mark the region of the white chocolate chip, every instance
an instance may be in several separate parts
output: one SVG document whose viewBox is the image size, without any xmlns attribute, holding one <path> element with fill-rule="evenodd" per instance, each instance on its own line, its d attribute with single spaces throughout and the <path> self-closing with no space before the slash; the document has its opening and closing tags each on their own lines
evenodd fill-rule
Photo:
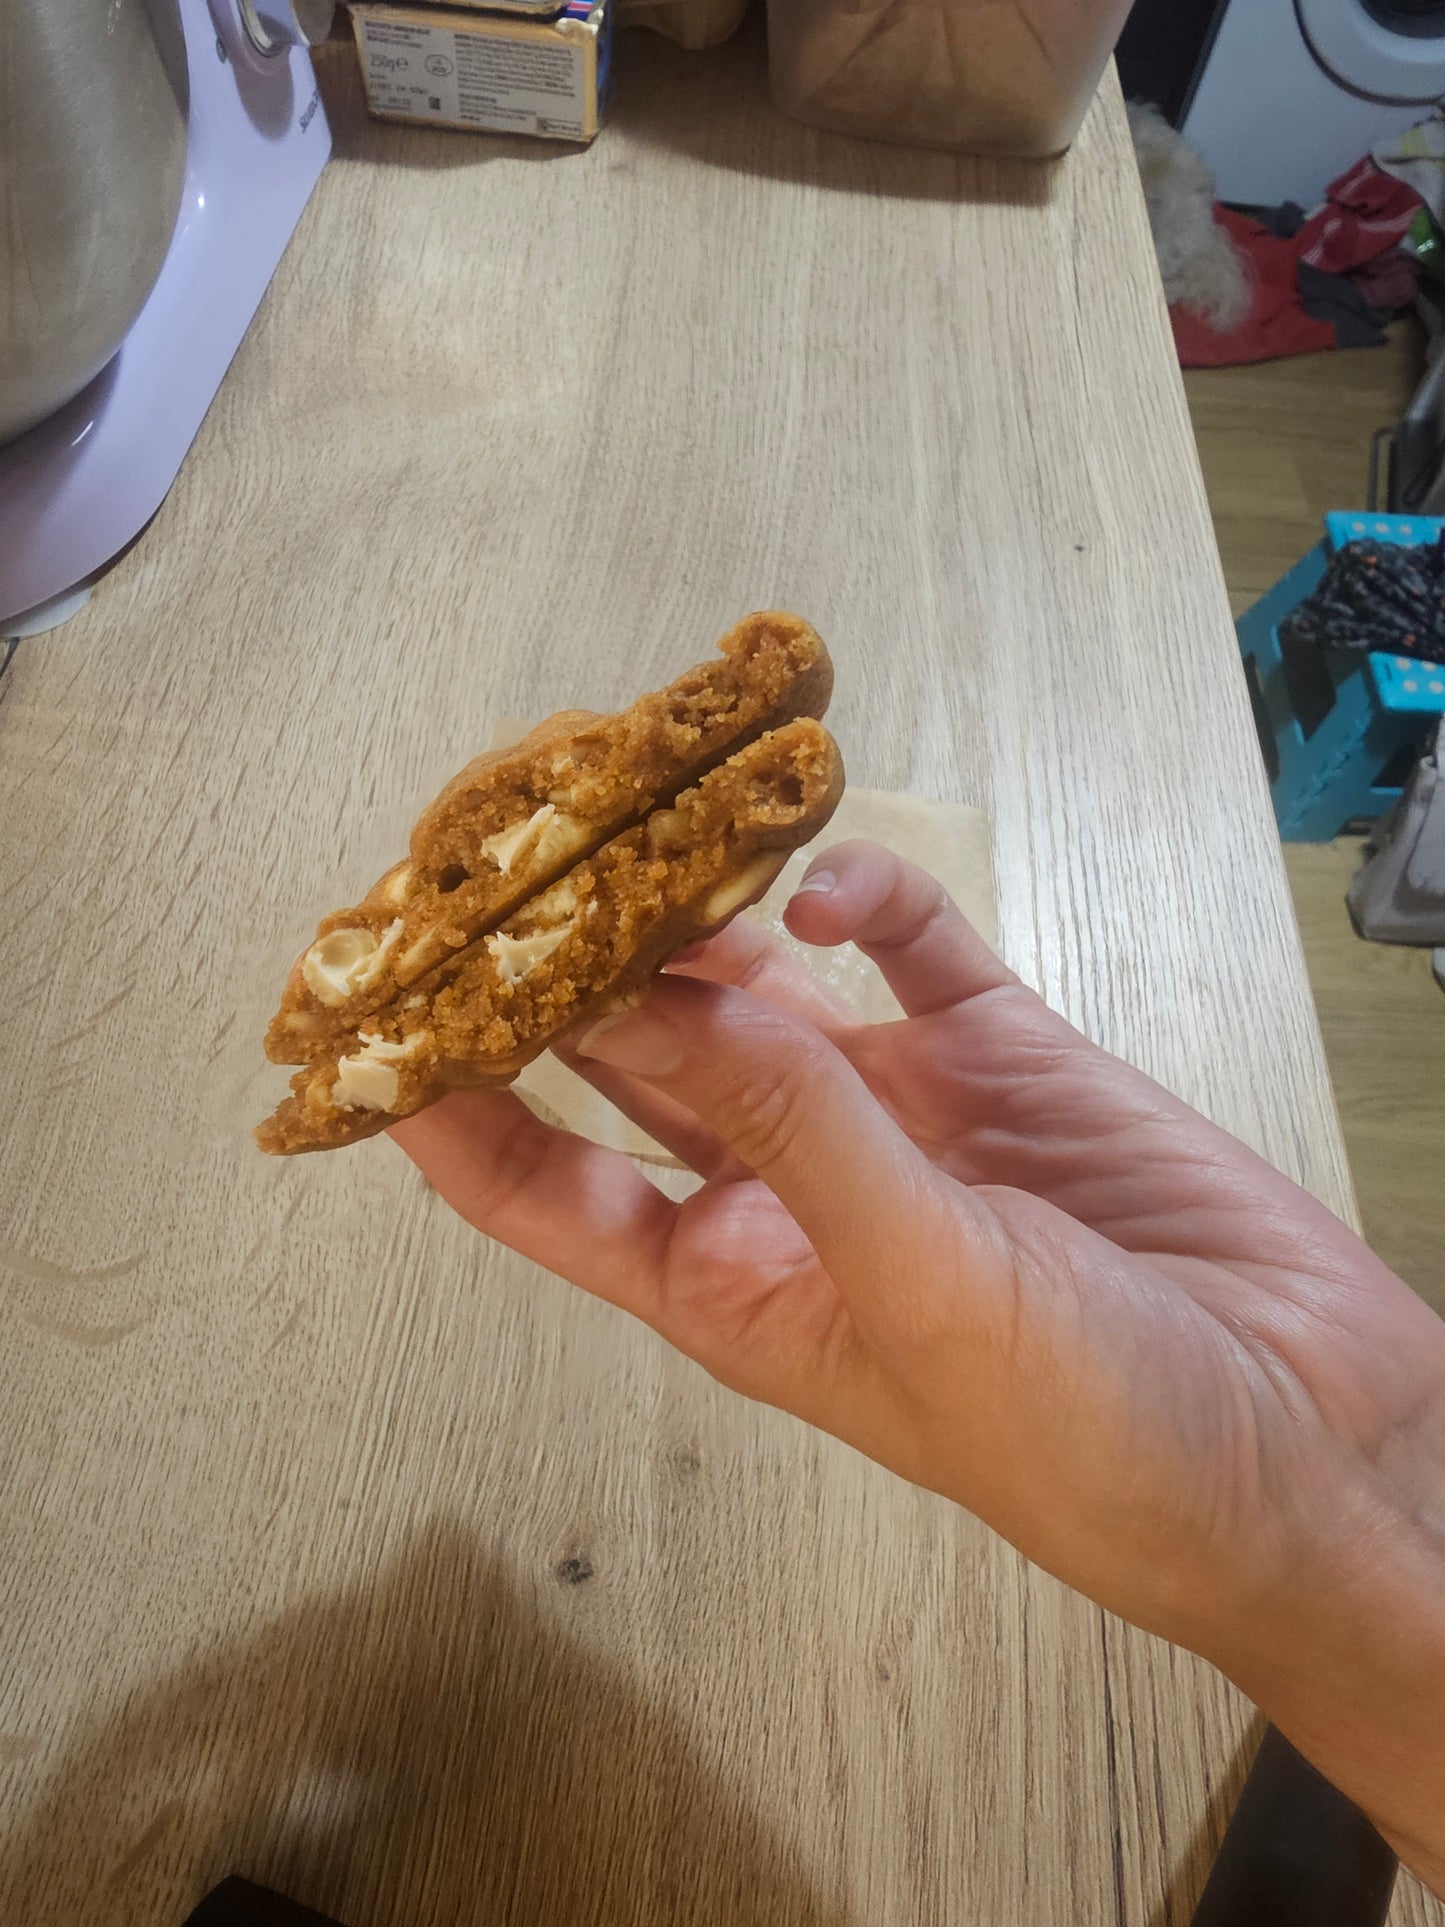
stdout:
<svg viewBox="0 0 1445 1927">
<path fill-rule="evenodd" d="M 395 1107 L 399 1091 L 399 1076 L 394 1064 L 413 1055 L 429 1041 L 429 1033 L 421 1030 L 401 1043 L 389 1042 L 379 1036 L 357 1033 L 364 1049 L 340 1059 L 332 1091 L 332 1102 L 337 1108 L 354 1110 L 389 1111 Z"/>
<path fill-rule="evenodd" d="M 410 983 L 418 972 L 445 954 L 445 947 L 431 930 L 426 930 L 398 957 L 397 972 L 399 981 L 403 984 Z"/>
<path fill-rule="evenodd" d="M 530 858 L 542 863 L 580 848 L 586 837 L 586 826 L 557 809 L 550 801 L 540 806 L 524 823 L 512 826 L 480 840 L 479 850 L 495 862 L 502 875 L 509 876 L 520 860 Z"/>
<path fill-rule="evenodd" d="M 388 902 L 399 906 L 404 902 L 409 888 L 411 876 L 411 866 L 409 862 L 402 862 L 384 883 L 382 894 Z"/>
<path fill-rule="evenodd" d="M 482 839 L 479 846 L 483 854 L 490 857 L 504 876 L 510 876 L 513 863 L 528 843 L 540 836 L 542 828 L 556 815 L 555 805 L 544 804 L 524 822 L 502 830 Z"/>
<path fill-rule="evenodd" d="M 567 807 L 574 801 L 576 794 L 576 786 L 571 784 L 560 784 L 548 791 L 548 801 L 552 804 L 561 807 Z M 550 763 L 550 769 L 553 777 L 562 777 L 575 768 L 575 761 L 570 752 L 562 752 L 553 756 Z"/>
<path fill-rule="evenodd" d="M 320 1001 L 334 1008 L 343 1004 L 375 980 L 404 929 L 400 918 L 390 924 L 379 940 L 373 931 L 360 926 L 335 930 L 312 945 L 302 960 L 302 973 L 305 982 Z"/>
<path fill-rule="evenodd" d="M 486 938 L 486 946 L 496 964 L 500 981 L 509 986 L 517 983 L 539 963 L 556 951 L 571 933 L 572 925 L 568 923 L 558 928 L 546 929 L 525 937 L 514 937 L 500 931 Z"/>
<path fill-rule="evenodd" d="M 417 1054 L 429 1042 L 430 1033 L 423 1030 L 412 1033 L 402 1041 L 389 1041 L 378 1035 L 358 1031 L 358 1036 L 364 1048 L 376 1058 L 385 1061 L 398 1061 Z"/>
<path fill-rule="evenodd" d="M 550 927 L 574 914 L 579 904 L 575 884 L 570 876 L 565 876 L 526 907 L 529 920 L 535 920 L 545 927 Z"/>
<path fill-rule="evenodd" d="M 332 1093 L 333 1103 L 338 1109 L 386 1112 L 393 1110 L 398 1100 L 399 1076 L 394 1066 L 368 1059 L 363 1053 L 340 1060 Z"/>
<path fill-rule="evenodd" d="M 780 872 L 787 859 L 787 852 L 775 852 L 756 858 L 736 875 L 717 885 L 703 906 L 702 917 L 707 924 L 717 923 L 763 893 Z"/>
<path fill-rule="evenodd" d="M 540 834 L 535 854 L 539 861 L 550 862 L 559 857 L 572 854 L 582 849 L 589 837 L 589 825 L 550 804 L 546 807 L 555 809 L 555 814 Z"/>
<path fill-rule="evenodd" d="M 688 832 L 683 813 L 675 809 L 666 809 L 653 812 L 646 820 L 648 839 L 654 849 L 664 850 L 678 846 L 686 840 Z"/>
</svg>

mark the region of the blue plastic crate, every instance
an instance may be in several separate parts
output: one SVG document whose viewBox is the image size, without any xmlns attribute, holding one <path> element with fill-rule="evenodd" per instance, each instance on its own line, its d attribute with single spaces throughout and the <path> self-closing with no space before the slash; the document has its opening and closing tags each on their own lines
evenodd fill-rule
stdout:
<svg viewBox="0 0 1445 1927">
<path fill-rule="evenodd" d="M 1320 581 L 1334 549 L 1362 536 L 1412 547 L 1435 540 L 1445 523 L 1438 518 L 1335 512 L 1325 516 L 1325 539 L 1238 619 L 1236 625 L 1281 836 L 1290 841 L 1330 841 L 1351 821 L 1378 818 L 1399 798 L 1404 778 L 1432 718 L 1445 714 L 1445 665 L 1380 654 L 1366 655 L 1307 689 L 1288 674 L 1279 646 L 1278 625 Z"/>
</svg>

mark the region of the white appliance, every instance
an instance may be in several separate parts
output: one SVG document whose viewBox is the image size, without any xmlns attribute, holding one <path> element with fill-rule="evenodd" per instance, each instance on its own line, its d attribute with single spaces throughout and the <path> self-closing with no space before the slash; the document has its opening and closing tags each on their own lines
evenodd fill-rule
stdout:
<svg viewBox="0 0 1445 1927">
<path fill-rule="evenodd" d="M 57 626 L 82 607 L 92 584 L 144 529 L 169 490 L 278 263 L 331 150 L 306 37 L 323 38 L 331 9 L 320 0 L 179 0 L 176 18 L 183 32 L 187 82 L 184 176 L 174 231 L 154 285 L 115 355 L 83 389 L 46 418 L 0 447 L 0 643 Z M 104 14 L 107 0 L 90 0 Z"/>
<path fill-rule="evenodd" d="M 1181 127 L 1186 138 L 1211 166 L 1223 201 L 1268 205 L 1292 200 L 1307 210 L 1319 202 L 1328 183 L 1380 143 L 1424 117 L 1445 93 L 1445 0 L 1231 0 L 1221 10 L 1212 44 L 1205 55 Z"/>
</svg>

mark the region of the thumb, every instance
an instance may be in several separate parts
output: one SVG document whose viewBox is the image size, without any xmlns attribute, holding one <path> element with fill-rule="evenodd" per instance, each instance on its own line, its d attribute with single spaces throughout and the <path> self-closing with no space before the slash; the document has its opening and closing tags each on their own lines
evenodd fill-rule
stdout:
<svg viewBox="0 0 1445 1927">
<path fill-rule="evenodd" d="M 902 1338 L 947 1324 L 956 1331 L 962 1307 L 938 1303 L 943 1279 L 958 1280 L 961 1257 L 967 1277 L 996 1277 L 1004 1245 L 1000 1227 L 984 1205 L 936 1169 L 881 1105 L 841 1050 L 809 1023 L 731 987 L 673 978 L 660 980 L 642 1008 L 605 1018 L 573 1041 L 577 1053 L 642 1078 L 691 1109 L 780 1200 L 806 1236 L 859 1326 L 876 1338 Z"/>
</svg>

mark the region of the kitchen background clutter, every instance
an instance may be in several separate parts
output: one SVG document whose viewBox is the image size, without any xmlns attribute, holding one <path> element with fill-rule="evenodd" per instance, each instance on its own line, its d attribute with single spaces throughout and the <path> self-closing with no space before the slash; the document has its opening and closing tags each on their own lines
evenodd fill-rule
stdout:
<svg viewBox="0 0 1445 1927">
<path fill-rule="evenodd" d="M 1409 311 L 1418 317 L 1429 343 L 1428 371 L 1401 417 L 1383 428 L 1366 506 L 1409 514 L 1438 514 L 1445 505 L 1445 366 L 1435 352 L 1445 325 L 1445 0 L 1137 0 L 1117 46 L 1120 80 L 1132 102 L 1137 143 L 1143 114 L 1154 114 L 1141 162 L 1180 358 L 1185 367 L 1233 365 L 1331 348 L 1381 344 L 1391 317 Z M 1225 325 L 1179 271 L 1195 238 L 1215 224 L 1225 248 L 1247 269 L 1252 298 Z M 1343 509 L 1362 505 L 1358 497 L 1323 505 Z"/>
<path fill-rule="evenodd" d="M 1292 201 L 1306 210 L 1320 201 L 1328 184 L 1370 150 L 1403 134 L 1445 93 L 1445 0 L 1136 0 L 1119 45 L 1120 75 L 1127 95 L 1154 102 L 1215 173 L 1225 202 L 1259 206 Z"/>
<path fill-rule="evenodd" d="M 36 0 L 0 11 L 0 212 L 6 257 L 0 283 L 0 641 L 55 628 L 82 607 L 98 577 L 140 535 L 166 495 L 331 151 L 309 49 L 346 30 L 330 0 L 156 0 L 106 9 L 88 0 Z M 1048 156 L 1072 141 L 1129 6 L 1125 0 L 954 0 L 947 7 L 896 7 L 891 0 L 768 0 L 769 62 L 773 95 L 789 114 L 822 127 L 913 145 Z M 369 111 L 378 119 L 587 145 L 605 118 L 615 32 L 641 26 L 699 53 L 729 38 L 742 23 L 749 0 L 460 0 L 442 6 L 359 0 L 349 9 Z"/>
<path fill-rule="evenodd" d="M 1056 154 L 1072 141 L 1129 9 L 1129 0 L 954 0 L 951 6 L 898 6 L 894 0 L 768 0 L 769 65 L 773 97 L 794 117 L 831 130 L 906 144 L 1043 156 Z M 556 0 L 458 0 L 418 7 L 382 0 L 356 0 L 351 9 L 369 107 L 375 116 L 478 131 L 525 133 L 569 142 L 593 139 L 604 113 L 614 27 L 647 26 L 693 50 L 718 44 L 738 28 L 747 10 L 746 0 L 575 0 L 559 8 Z"/>
<path fill-rule="evenodd" d="M 331 148 L 307 47 L 329 30 L 332 8 L 322 0 L 214 0 L 210 7 L 170 0 L 106 8 L 87 0 L 33 0 L 0 10 L 0 507 L 0 638 L 53 628 L 82 606 L 96 577 L 140 534 L 165 497 L 283 253 Z"/>
<path fill-rule="evenodd" d="M 1445 707 L 1445 237 L 1445 0 L 1138 0 L 1117 49 L 1151 225 L 1236 623 L 1240 650 L 1367 1236 L 1391 1265 L 1445 1312 L 1445 1114 L 1439 1103 L 1445 1049 L 1445 787 L 1441 780 L 1441 719 Z"/>
<path fill-rule="evenodd" d="M 901 0 L 768 0 L 769 59 L 773 98 L 794 117 L 839 132 L 921 146 L 1039 157 L 1054 156 L 1071 144 L 1129 11 L 1130 0 L 946 0 L 930 5 Z"/>
<path fill-rule="evenodd" d="M 474 132 L 520 134 L 567 142 L 590 142 L 598 131 L 607 96 L 613 21 L 611 0 L 570 0 L 559 9 L 555 0 L 495 0 L 488 8 L 400 6 L 367 0 L 350 8 L 369 110 L 375 117 Z"/>
</svg>

